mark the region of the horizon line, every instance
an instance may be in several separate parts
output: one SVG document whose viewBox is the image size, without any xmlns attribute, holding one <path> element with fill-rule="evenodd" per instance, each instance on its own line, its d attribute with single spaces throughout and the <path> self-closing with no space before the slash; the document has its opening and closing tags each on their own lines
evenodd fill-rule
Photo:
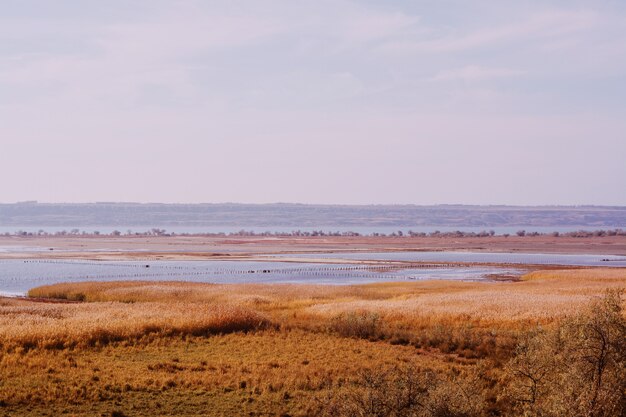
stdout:
<svg viewBox="0 0 626 417">
<path fill-rule="evenodd" d="M 337 207 L 346 206 L 355 207 L 378 206 L 402 206 L 425 207 L 453 206 L 458 207 L 516 207 L 527 208 L 550 207 L 561 207 L 574 208 L 578 207 L 615 208 L 626 208 L 626 204 L 597 204 L 593 203 L 575 204 L 559 204 L 555 203 L 541 204 L 518 204 L 496 203 L 478 204 L 456 203 L 432 203 L 428 204 L 412 203 L 316 203 L 286 202 L 282 201 L 261 203 L 257 202 L 235 202 L 231 201 L 219 202 L 167 202 L 149 201 L 145 202 L 133 201 L 83 201 L 79 202 L 24 200 L 23 201 L 7 202 L 0 202 L 0 205 L 35 205 L 39 204 L 46 205 L 103 205 L 107 204 L 150 205 L 237 205 L 260 206 L 282 205 L 301 206 L 332 206 Z"/>
</svg>

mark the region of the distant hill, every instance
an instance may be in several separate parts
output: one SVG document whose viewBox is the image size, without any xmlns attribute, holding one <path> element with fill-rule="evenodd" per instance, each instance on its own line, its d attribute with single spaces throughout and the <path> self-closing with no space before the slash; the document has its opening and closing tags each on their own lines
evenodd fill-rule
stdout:
<svg viewBox="0 0 626 417">
<path fill-rule="evenodd" d="M 316 205 L 294 204 L 169 204 L 110 203 L 61 204 L 25 202 L 12 204 L 0 204 L 0 226 L 71 226 L 78 227 L 107 225 L 112 226 L 143 226 L 154 227 L 177 226 L 252 226 L 311 227 L 388 226 L 409 227 L 424 226 L 473 227 L 532 226 L 538 227 L 555 226 L 583 226 L 591 228 L 626 226 L 626 207 L 606 206 L 539 206 L 535 207 L 503 206 L 438 205 L 430 206 L 404 205 Z"/>
</svg>

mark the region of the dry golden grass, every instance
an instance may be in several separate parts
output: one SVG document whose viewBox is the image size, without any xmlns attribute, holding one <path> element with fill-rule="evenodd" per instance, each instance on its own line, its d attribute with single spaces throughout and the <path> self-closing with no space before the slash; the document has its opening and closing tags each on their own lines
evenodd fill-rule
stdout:
<svg viewBox="0 0 626 417">
<path fill-rule="evenodd" d="M 29 296 L 85 301 L 138 303 L 143 302 L 226 304 L 242 306 L 269 314 L 284 324 L 282 318 L 288 317 L 288 322 L 294 322 L 292 315 L 304 317 L 308 315 L 329 317 L 352 311 L 374 311 L 389 317 L 455 318 L 477 322 L 519 323 L 523 322 L 546 321 L 574 313 L 592 297 L 600 295 L 607 288 L 626 287 L 626 268 L 605 268 L 601 269 L 562 270 L 537 271 L 526 275 L 521 282 L 501 282 L 497 283 L 438 281 L 382 283 L 352 286 L 325 286 L 270 284 L 224 285 L 172 282 L 159 283 L 145 282 L 109 282 L 62 284 L 37 288 L 30 291 Z"/>
<path fill-rule="evenodd" d="M 522 281 L 497 283 L 438 281 L 384 283 L 353 286 L 331 286 L 264 284 L 227 285 L 175 282 L 91 282 L 40 287 L 29 291 L 32 297 L 83 300 L 91 303 L 65 304 L 39 304 L 21 308 L 5 309 L 6 325 L 0 325 L 0 333 L 9 345 L 13 343 L 41 344 L 46 345 L 81 343 L 142 337 L 147 334 L 194 334 L 256 328 L 273 325 L 285 328 L 352 333 L 345 327 L 354 326 L 361 328 L 352 332 L 371 339 L 388 339 L 398 343 L 410 343 L 417 346 L 442 348 L 446 351 L 463 351 L 466 356 L 487 338 L 491 345 L 507 348 L 514 342 L 515 334 L 537 324 L 545 324 L 577 312 L 594 296 L 600 296 L 606 288 L 626 287 L 626 269 L 621 268 L 539 271 L 528 274 Z M 230 321 L 229 314 L 237 316 Z"/>
<path fill-rule="evenodd" d="M 67 411 L 90 416 L 122 409 L 126 415 L 141 415 L 147 407 L 158 415 L 204 415 L 210 405 L 215 415 L 240 414 L 311 414 L 319 395 L 341 389 L 362 368 L 384 368 L 402 362 L 447 372 L 454 368 L 475 367 L 478 358 L 489 361 L 496 382 L 503 363 L 509 359 L 519 336 L 534 325 L 551 323 L 581 310 L 593 297 L 601 295 L 607 288 L 626 287 L 626 268 L 540 271 L 528 274 L 522 281 L 493 283 L 437 281 L 386 283 L 352 286 L 270 285 L 221 285 L 175 282 L 97 282 L 53 285 L 32 290 L 29 295 L 37 300 L 0 299 L 0 415 L 4 406 L 13 415 L 28 415 L 54 409 L 54 415 Z M 80 302 L 44 302 L 46 298 L 84 301 Z"/>
<path fill-rule="evenodd" d="M 591 297 L 599 296 L 608 288 L 626 287 L 626 269 L 622 268 L 606 269 L 554 270 L 533 272 L 523 277 L 521 282 L 496 283 L 432 281 L 414 283 L 374 284 L 368 287 L 370 291 L 380 290 L 388 296 L 383 298 L 357 299 L 329 304 L 320 304 L 310 307 L 308 311 L 326 314 L 359 310 L 368 310 L 405 318 L 413 316 L 465 320 L 476 322 L 509 324 L 517 325 L 526 322 L 546 322 L 576 313 L 580 308 L 588 303 Z M 391 296 L 390 290 L 395 290 L 395 296 Z"/>
<path fill-rule="evenodd" d="M 184 303 L 148 303 L 136 304 L 108 302 L 76 304 L 30 303 L 19 300 L 3 306 L 0 310 L 0 347 L 4 350 L 28 350 L 36 347 L 61 349 L 66 347 L 103 345 L 114 341 L 139 339 L 148 336 L 171 336 L 180 334 L 197 335 L 205 335 L 257 329 L 268 327 L 269 321 L 262 315 L 252 310 L 240 307 Z"/>
<path fill-rule="evenodd" d="M 551 280 L 566 281 L 570 284 L 577 285 L 581 284 L 586 285 L 593 282 L 597 283 L 608 284 L 612 281 L 623 282 L 626 280 L 626 268 L 582 268 L 580 269 L 552 270 L 545 270 L 532 272 L 524 276 L 525 281 L 539 280 L 544 281 Z"/>
<path fill-rule="evenodd" d="M 11 415 L 60 415 L 66 409 L 77 415 L 110 415 L 113 410 L 122 410 L 126 416 L 161 415 L 276 415 L 287 413 L 294 415 L 312 415 L 320 393 L 336 391 L 349 384 L 364 367 L 387 368 L 399 363 L 441 369 L 449 365 L 437 357 L 417 355 L 414 348 L 306 332 L 269 330 L 245 334 L 237 333 L 206 338 L 196 337 L 157 339 L 137 345 L 119 343 L 96 349 L 37 350 L 22 354 L 5 354 L 0 357 L 0 401 Z"/>
</svg>

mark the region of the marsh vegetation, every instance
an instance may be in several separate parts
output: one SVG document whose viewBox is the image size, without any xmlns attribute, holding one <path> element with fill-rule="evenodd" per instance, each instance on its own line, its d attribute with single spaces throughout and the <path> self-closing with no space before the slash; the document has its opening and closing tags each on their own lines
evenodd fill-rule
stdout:
<svg viewBox="0 0 626 417">
<path fill-rule="evenodd" d="M 464 416 L 515 415 L 542 416 L 612 416 L 624 414 L 626 381 L 626 327 L 619 288 L 626 287 L 626 270 L 619 268 L 539 271 L 526 275 L 521 282 L 491 283 L 436 281 L 370 284 L 354 286 L 316 286 L 273 284 L 227 285 L 174 282 L 110 282 L 59 284 L 30 290 L 30 299 L 0 299 L 0 415 L 146 415 L 371 415 Z"/>
</svg>

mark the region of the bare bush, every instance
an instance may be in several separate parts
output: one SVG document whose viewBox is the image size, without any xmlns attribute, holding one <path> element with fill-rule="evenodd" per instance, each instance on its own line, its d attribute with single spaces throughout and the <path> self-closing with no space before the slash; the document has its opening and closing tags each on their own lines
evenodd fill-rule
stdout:
<svg viewBox="0 0 626 417">
<path fill-rule="evenodd" d="M 353 337 L 372 340 L 379 337 L 380 316 L 376 313 L 365 311 L 342 313 L 332 319 L 330 326 L 331 330 L 345 337 Z"/>
<path fill-rule="evenodd" d="M 324 401 L 320 414 L 330 416 L 404 416 L 427 417 L 467 417 L 485 415 L 484 385 L 477 374 L 471 375 L 441 377 L 431 370 L 421 370 L 411 365 L 403 368 L 397 367 L 385 370 L 363 370 L 354 385 Z"/>
<path fill-rule="evenodd" d="M 621 291 L 608 289 L 603 298 L 594 302 L 586 312 L 566 320 L 553 331 L 538 331 L 530 336 L 519 345 L 515 356 L 507 366 L 511 381 L 508 393 L 519 413 L 530 416 L 568 416 L 605 417 L 625 415 L 626 411 L 626 320 L 622 314 Z"/>
</svg>

